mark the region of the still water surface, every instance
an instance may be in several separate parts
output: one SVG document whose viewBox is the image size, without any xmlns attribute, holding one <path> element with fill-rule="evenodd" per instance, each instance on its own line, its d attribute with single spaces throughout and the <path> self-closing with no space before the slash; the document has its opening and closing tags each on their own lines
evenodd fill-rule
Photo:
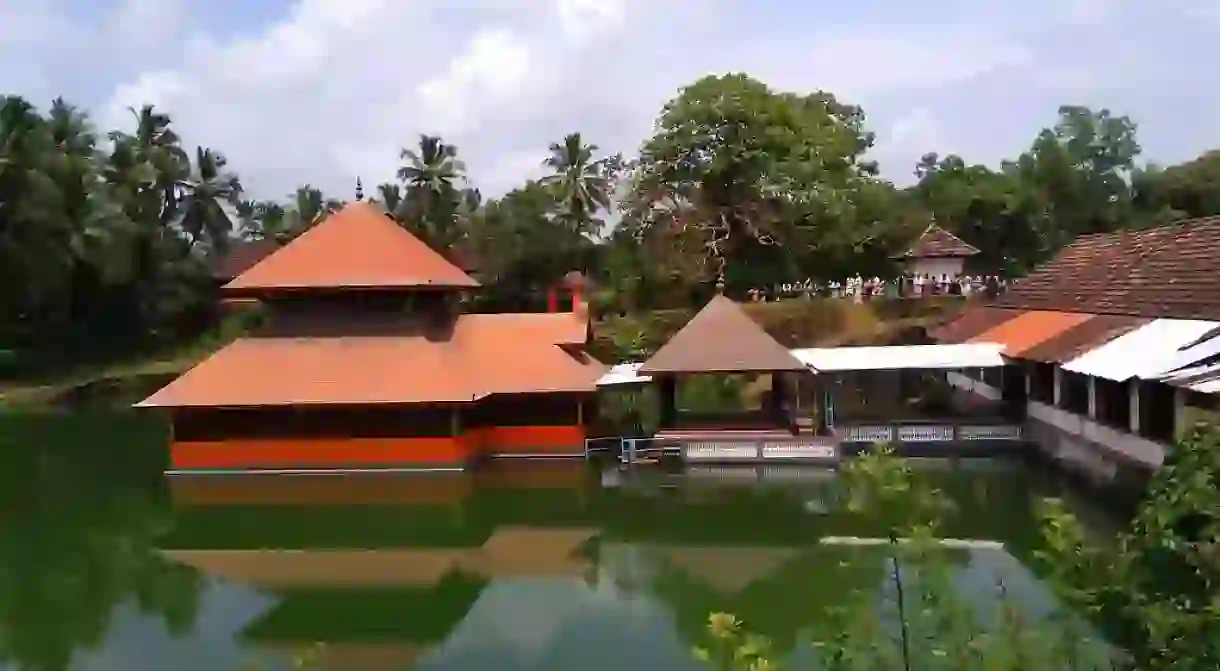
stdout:
<svg viewBox="0 0 1220 671">
<path fill-rule="evenodd" d="M 0 416 L 0 669 L 64 670 L 165 669 L 216 671 L 255 662 L 266 668 L 288 668 L 293 654 L 321 641 L 325 668 L 355 671 L 390 669 L 697 669 L 689 650 L 702 641 L 708 613 L 735 612 L 793 662 L 808 655 L 808 640 L 828 609 L 861 590 L 885 597 L 886 563 L 880 551 L 819 545 L 822 536 L 876 536 L 879 525 L 837 508 L 834 474 L 812 469 L 691 469 L 677 474 L 643 470 L 628 474 L 578 463 L 517 464 L 465 474 L 165 478 L 164 426 L 129 415 Z M 1083 514 L 1096 513 L 1052 478 L 1014 462 L 926 462 L 920 465 L 959 505 L 945 532 L 952 537 L 1003 540 L 1008 550 L 962 550 L 955 557 L 955 587 L 983 613 L 993 608 L 994 585 L 1001 578 L 1023 608 L 1038 614 L 1054 607 L 1047 590 L 1028 567 L 1036 536 L 1032 505 L 1044 494 L 1066 495 Z"/>
</svg>

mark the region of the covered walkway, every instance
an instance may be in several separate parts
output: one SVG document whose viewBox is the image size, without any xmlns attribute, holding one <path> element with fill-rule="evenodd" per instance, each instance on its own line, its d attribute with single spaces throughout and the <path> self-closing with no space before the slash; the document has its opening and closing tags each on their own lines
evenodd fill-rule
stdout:
<svg viewBox="0 0 1220 671">
<path fill-rule="evenodd" d="M 961 344 L 881 346 L 869 347 L 804 348 L 790 350 L 794 357 L 815 373 L 891 370 L 955 370 L 1003 367 L 1007 362 L 1002 353 L 1004 346 L 1000 344 L 972 342 Z M 641 363 L 622 363 L 614 366 L 596 382 L 599 387 L 611 387 L 652 382 L 653 377 L 640 373 Z"/>
</svg>

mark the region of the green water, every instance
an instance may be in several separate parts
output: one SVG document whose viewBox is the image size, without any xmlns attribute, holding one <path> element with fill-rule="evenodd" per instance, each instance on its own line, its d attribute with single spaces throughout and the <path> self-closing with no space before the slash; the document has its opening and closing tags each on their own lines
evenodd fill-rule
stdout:
<svg viewBox="0 0 1220 671">
<path fill-rule="evenodd" d="M 783 657 L 797 662 L 808 654 L 807 641 L 830 608 L 862 590 L 887 598 L 885 558 L 879 551 L 820 545 L 824 536 L 871 536 L 880 525 L 837 508 L 834 474 L 810 469 L 693 469 L 679 473 L 640 471 L 630 474 L 583 464 L 517 464 L 466 474 L 165 479 L 164 426 L 130 415 L 78 414 L 0 417 L 0 669 L 232 669 L 252 660 L 268 668 L 288 668 L 293 652 L 323 641 L 328 668 L 352 671 L 383 669 L 698 669 L 688 651 L 701 641 L 709 612 L 732 611 L 772 641 Z M 1038 614 L 1051 610 L 1054 601 L 1028 566 L 1036 538 L 1031 511 L 1038 496 L 1064 494 L 1092 520 L 1105 518 L 1048 476 L 1012 462 L 929 462 L 919 465 L 959 504 L 947 527 L 950 537 L 1002 540 L 1008 550 L 961 550 L 954 558 L 955 589 L 987 612 L 1000 578 L 1023 608 Z"/>
</svg>

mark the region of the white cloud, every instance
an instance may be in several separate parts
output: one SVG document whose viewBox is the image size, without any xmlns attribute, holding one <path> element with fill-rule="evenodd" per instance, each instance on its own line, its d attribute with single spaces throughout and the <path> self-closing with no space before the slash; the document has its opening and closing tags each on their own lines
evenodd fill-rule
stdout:
<svg viewBox="0 0 1220 671">
<path fill-rule="evenodd" d="M 1173 0 L 1175 8 L 1154 12 L 1131 0 L 1031 0 L 1027 3 L 910 9 L 910 4 L 887 0 L 879 7 L 814 5 L 791 0 L 745 3 L 728 0 L 549 0 L 297 0 L 251 24 L 244 2 L 115 0 L 84 18 L 69 0 L 0 0 L 0 82 L 43 103 L 60 93 L 95 110 L 102 126 L 131 123 L 126 108 L 152 101 L 172 114 L 185 140 L 224 150 L 255 196 L 278 197 L 306 181 L 343 196 L 359 174 L 369 186 L 392 178 L 400 147 L 414 143 L 418 133 L 440 133 L 459 148 L 474 183 L 493 196 L 536 174 L 548 144 L 575 130 L 608 152 L 636 150 L 660 108 L 680 87 L 709 72 L 746 71 L 784 90 L 825 89 L 864 107 L 879 138 L 876 153 L 888 177 L 909 180 L 910 160 L 926 151 L 958 151 L 974 161 L 992 162 L 1028 142 L 1061 103 L 1081 102 L 1131 114 L 1141 123 L 1141 141 L 1154 159 L 1169 162 L 1220 143 L 1220 93 L 1196 85 L 1189 89 L 1193 123 L 1181 123 L 1182 86 L 1207 79 L 1220 50 L 1200 16 L 1216 1 Z"/>
</svg>

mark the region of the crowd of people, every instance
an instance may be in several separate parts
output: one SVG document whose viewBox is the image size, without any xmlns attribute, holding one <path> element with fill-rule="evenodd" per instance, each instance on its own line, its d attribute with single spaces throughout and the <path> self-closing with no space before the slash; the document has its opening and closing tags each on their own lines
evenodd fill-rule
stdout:
<svg viewBox="0 0 1220 671">
<path fill-rule="evenodd" d="M 939 295 L 962 295 L 966 296 L 984 293 L 992 297 L 1002 293 L 1007 287 L 1007 279 L 994 275 L 956 275 L 951 277 L 947 274 L 936 276 L 927 274 L 917 275 L 905 275 L 887 279 L 877 277 L 865 278 L 858 275 L 840 281 L 818 282 L 808 278 L 802 282 L 778 285 L 770 289 L 753 289 L 749 292 L 751 301 L 765 301 L 797 296 L 839 298 L 851 298 L 861 302 L 875 297 L 910 298 Z"/>
</svg>

